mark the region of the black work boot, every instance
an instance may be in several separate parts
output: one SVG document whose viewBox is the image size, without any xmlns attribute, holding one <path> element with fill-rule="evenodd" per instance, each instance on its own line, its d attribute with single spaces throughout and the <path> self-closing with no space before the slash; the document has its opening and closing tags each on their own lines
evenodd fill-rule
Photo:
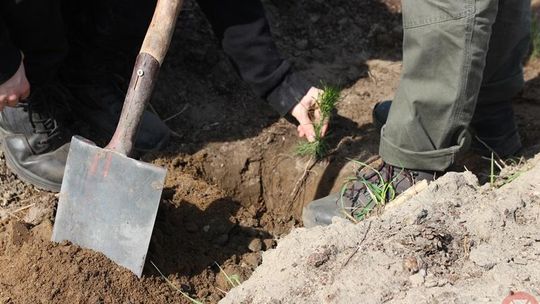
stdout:
<svg viewBox="0 0 540 304">
<path fill-rule="evenodd" d="M 4 109 L 0 114 L 0 132 L 3 150 L 8 168 L 22 180 L 45 190 L 59 192 L 67 155 L 67 143 L 71 140 L 72 133 L 66 126 L 69 120 L 69 103 L 73 100 L 67 90 L 57 84 L 52 85 L 34 86 L 28 101 L 19 103 L 17 107 Z"/>
<path fill-rule="evenodd" d="M 362 174 L 360 171 L 354 181 L 348 183 L 342 192 L 332 194 L 314 201 L 304 207 L 302 216 L 304 227 L 310 228 L 318 225 L 322 226 L 332 224 L 332 217 L 350 218 L 348 219 L 362 220 L 379 206 L 394 199 L 398 195 L 402 193 L 419 182 L 423 180 L 433 181 L 440 176 L 443 172 L 427 171 L 417 171 L 400 168 L 384 163 L 379 168 L 373 169 L 365 167 L 370 171 Z"/>
<path fill-rule="evenodd" d="M 516 154 L 522 147 L 521 140 L 519 135 L 514 117 L 512 106 L 510 102 L 501 102 L 497 103 L 477 105 L 471 124 L 471 129 L 474 135 L 471 145 L 471 149 L 477 153 L 484 156 L 490 156 L 493 151 L 500 158 L 509 157 Z M 388 100 L 376 104 L 373 110 L 372 115 L 373 122 L 376 128 L 381 129 L 387 121 L 392 101 Z"/>
<path fill-rule="evenodd" d="M 78 102 L 77 107 L 73 109 L 78 115 L 93 128 L 98 131 L 106 142 L 110 140 L 116 129 L 121 113 L 125 97 L 124 91 L 112 81 L 101 81 L 89 82 L 82 84 L 69 84 L 70 91 L 76 98 Z M 142 117 L 135 142 L 135 149 L 140 152 L 158 151 L 164 148 L 168 143 L 170 136 L 170 130 L 160 118 L 155 114 L 145 109 Z"/>
<path fill-rule="evenodd" d="M 60 73 L 63 81 L 77 101 L 77 105 L 73 111 L 96 131 L 97 139 L 107 142 L 111 139 L 115 131 L 120 117 L 129 83 L 129 77 L 133 67 L 132 57 L 128 54 L 110 49 L 105 49 L 101 46 L 95 46 L 93 51 L 87 52 L 80 50 L 72 55 L 66 66 Z M 170 130 L 164 122 L 155 114 L 145 109 L 139 127 L 135 144 L 135 149 L 139 152 L 150 152 L 162 150 L 168 143 L 170 136 Z"/>
</svg>

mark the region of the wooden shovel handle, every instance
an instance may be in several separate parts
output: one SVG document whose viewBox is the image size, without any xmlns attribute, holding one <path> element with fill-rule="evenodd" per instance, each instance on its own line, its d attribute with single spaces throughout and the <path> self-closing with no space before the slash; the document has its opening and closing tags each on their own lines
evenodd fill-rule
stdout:
<svg viewBox="0 0 540 304">
<path fill-rule="evenodd" d="M 133 150 L 137 131 L 143 114 L 147 104 L 150 100 L 160 67 L 167 52 L 174 31 L 177 18 L 183 2 L 183 0 L 158 0 L 152 20 L 147 32 L 140 51 L 135 63 L 134 68 L 117 128 L 112 139 L 106 148 L 125 155 L 130 155 Z"/>
</svg>

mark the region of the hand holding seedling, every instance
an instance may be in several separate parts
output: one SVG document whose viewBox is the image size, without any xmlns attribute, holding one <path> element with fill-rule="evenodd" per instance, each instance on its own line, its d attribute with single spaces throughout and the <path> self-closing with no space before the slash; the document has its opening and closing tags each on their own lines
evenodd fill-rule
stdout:
<svg viewBox="0 0 540 304">
<path fill-rule="evenodd" d="M 338 89 L 330 86 L 324 85 L 323 90 L 312 88 L 308 93 L 293 110 L 292 115 L 296 117 L 300 123 L 298 127 L 299 136 L 308 138 L 308 142 L 304 142 L 299 144 L 296 150 L 297 154 L 303 156 L 312 156 L 319 159 L 326 155 L 329 147 L 325 141 L 324 135 L 326 134 L 330 117 L 340 97 L 340 93 Z"/>
<path fill-rule="evenodd" d="M 306 137 L 309 142 L 313 142 L 316 140 L 317 136 L 314 124 L 320 124 L 322 116 L 320 109 L 317 105 L 317 98 L 324 92 L 316 87 L 311 87 L 307 93 L 292 110 L 291 113 L 297 120 L 299 124 L 297 128 L 299 137 Z M 328 127 L 328 120 L 326 119 L 322 123 L 320 133 L 320 137 L 323 137 Z M 313 119 L 310 115 L 310 111 L 313 111 Z"/>
</svg>

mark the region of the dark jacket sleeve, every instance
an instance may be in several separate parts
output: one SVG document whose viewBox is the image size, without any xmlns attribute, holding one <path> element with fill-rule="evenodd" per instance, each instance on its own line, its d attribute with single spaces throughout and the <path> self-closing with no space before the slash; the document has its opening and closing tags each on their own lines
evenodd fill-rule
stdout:
<svg viewBox="0 0 540 304">
<path fill-rule="evenodd" d="M 3 83 L 12 77 L 15 73 L 20 65 L 21 61 L 21 54 L 18 48 L 15 47 L 10 40 L 8 31 L 4 23 L 0 17 L 0 84 Z"/>
<path fill-rule="evenodd" d="M 267 100 L 274 109 L 284 117 L 292 108 L 304 96 L 311 86 L 302 76 L 293 71 L 291 64 L 282 58 L 273 40 L 261 1 L 255 0 L 199 0 L 199 4 L 208 18 L 216 35 L 220 40 L 224 51 L 231 61 L 239 75 L 252 89 L 257 95 Z"/>
</svg>

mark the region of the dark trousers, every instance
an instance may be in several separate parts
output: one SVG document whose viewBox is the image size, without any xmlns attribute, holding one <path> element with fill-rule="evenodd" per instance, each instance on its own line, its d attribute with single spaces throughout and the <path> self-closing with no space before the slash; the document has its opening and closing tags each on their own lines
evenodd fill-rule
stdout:
<svg viewBox="0 0 540 304">
<path fill-rule="evenodd" d="M 65 61 L 70 46 L 75 63 L 85 52 L 85 48 L 96 46 L 106 56 L 114 56 L 120 53 L 136 53 L 141 44 L 148 25 L 151 19 L 156 2 L 152 0 L 101 0 L 90 2 L 47 0 L 0 0 L 1 8 L 0 33 L 0 46 L 8 39 L 25 54 L 25 67 L 30 81 L 35 84 L 50 81 Z M 243 80 L 247 82 L 257 95 L 268 100 L 273 107 L 282 115 L 286 114 L 310 87 L 301 77 L 291 72 L 291 64 L 281 57 L 272 38 L 263 7 L 259 0 L 198 0 L 199 5 L 207 17 L 224 51 Z M 2 72 L 2 59 L 0 59 L 0 76 Z"/>
</svg>

